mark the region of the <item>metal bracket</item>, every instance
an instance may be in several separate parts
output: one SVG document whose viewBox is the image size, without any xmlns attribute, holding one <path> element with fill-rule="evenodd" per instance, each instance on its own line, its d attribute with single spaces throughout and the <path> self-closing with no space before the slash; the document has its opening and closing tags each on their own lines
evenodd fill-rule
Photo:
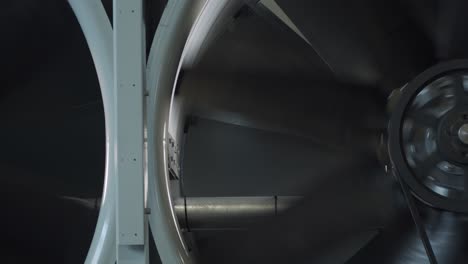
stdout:
<svg viewBox="0 0 468 264">
<path fill-rule="evenodd" d="M 167 146 L 168 160 L 168 168 L 170 172 L 171 177 L 174 179 L 180 179 L 180 148 L 176 141 L 169 135 L 168 138 L 169 138 Z"/>
</svg>

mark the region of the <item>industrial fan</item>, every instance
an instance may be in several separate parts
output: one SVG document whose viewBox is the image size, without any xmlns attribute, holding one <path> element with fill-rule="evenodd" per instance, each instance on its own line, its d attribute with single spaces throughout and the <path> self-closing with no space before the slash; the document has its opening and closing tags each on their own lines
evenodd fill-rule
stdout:
<svg viewBox="0 0 468 264">
<path fill-rule="evenodd" d="M 15 216 L 35 198 L 38 204 L 60 204 L 52 208 L 66 211 L 63 219 L 72 225 L 83 223 L 83 238 L 78 227 L 71 236 L 65 227 L 61 235 L 51 239 L 58 248 L 63 241 L 71 241 L 66 250 L 81 249 L 79 253 L 63 253 L 58 259 L 50 252 L 50 261 L 78 262 L 99 208 L 99 215 L 85 263 L 176 263 L 403 263 L 467 263 L 468 163 L 468 59 L 464 47 L 468 40 L 464 33 L 468 3 L 460 0 L 352 0 L 168 0 L 160 20 L 151 9 L 165 1 L 136 1 L 114 0 L 113 11 L 106 10 L 100 0 L 68 0 L 88 43 L 100 84 L 103 108 L 80 104 L 80 112 L 69 120 L 82 119 L 84 109 L 98 113 L 96 135 L 105 124 L 106 139 L 91 136 L 107 155 L 95 167 L 105 169 L 102 197 L 91 200 L 80 199 L 84 192 L 76 191 L 73 197 L 36 198 L 36 188 L 29 197 L 10 190 L 3 197 L 17 201 L 5 208 Z M 38 209 L 38 215 L 58 215 L 54 209 Z M 153 238 L 159 256 L 147 256 Z M 27 226 L 29 216 L 16 224 Z M 15 217 L 9 217 L 6 223 L 13 226 Z M 47 225 L 58 225 L 60 217 Z M 16 124 L 24 123 L 18 114 Z"/>
<path fill-rule="evenodd" d="M 197 245 L 203 263 L 466 263 L 465 248 L 466 179 L 465 174 L 467 152 L 466 135 L 468 77 L 466 73 L 468 64 L 460 47 L 467 41 L 463 34 L 463 18 L 460 14 L 467 6 L 461 1 L 430 3 L 422 11 L 415 2 L 365 1 L 265 1 L 243 1 L 229 19 L 221 19 L 226 13 L 213 17 L 210 30 L 201 15 L 190 33 L 181 61 L 182 69 L 174 92 L 171 119 L 176 125 L 169 132 L 183 148 L 182 169 L 171 170 L 182 185 L 182 198 L 174 200 L 180 226 L 193 235 L 189 243 Z M 216 233 L 217 229 L 238 229 L 244 230 Z"/>
</svg>

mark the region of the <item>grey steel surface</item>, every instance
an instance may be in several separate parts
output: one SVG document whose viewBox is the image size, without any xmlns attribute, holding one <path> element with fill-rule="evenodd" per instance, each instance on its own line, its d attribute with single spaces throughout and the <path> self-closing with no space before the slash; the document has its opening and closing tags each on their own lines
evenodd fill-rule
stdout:
<svg viewBox="0 0 468 264">
<path fill-rule="evenodd" d="M 289 197 L 279 196 L 261 197 L 195 197 L 179 198 L 175 200 L 174 205 L 175 211 L 181 227 L 190 230 L 194 230 L 233 229 L 242 229 L 255 222 L 263 218 L 275 217 L 278 214 L 284 212 L 301 198 L 290 196 Z"/>
</svg>

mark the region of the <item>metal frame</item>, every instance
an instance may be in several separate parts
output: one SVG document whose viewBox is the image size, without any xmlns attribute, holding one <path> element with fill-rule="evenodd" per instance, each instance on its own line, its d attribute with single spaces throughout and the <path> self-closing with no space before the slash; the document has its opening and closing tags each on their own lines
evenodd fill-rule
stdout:
<svg viewBox="0 0 468 264">
<path fill-rule="evenodd" d="M 98 76 L 104 105 L 106 128 L 106 169 L 102 203 L 94 236 L 85 263 L 147 263 L 147 221 L 151 226 L 162 263 L 193 263 L 195 259 L 184 243 L 173 206 L 167 165 L 166 146 L 169 112 L 174 84 L 182 65 L 183 58 L 188 54 L 184 49 L 186 41 L 193 43 L 194 36 L 202 37 L 204 43 L 218 17 L 218 12 L 225 11 L 227 5 L 230 13 L 241 1 L 200 0 L 169 0 L 153 40 L 147 65 L 144 62 L 144 30 L 142 1 L 114 0 L 114 31 L 100 0 L 68 0 L 80 24 L 91 52 Z M 144 140 L 143 133 L 144 123 L 143 116 L 144 94 L 148 94 L 146 109 L 148 190 L 147 203 L 149 215 L 145 218 L 144 199 Z M 195 57 L 199 56 L 199 50 L 203 47 L 195 45 Z M 146 71 L 148 78 L 144 77 Z M 149 90 L 144 89 L 145 84 Z"/>
<path fill-rule="evenodd" d="M 148 89 L 147 112 L 148 158 L 148 206 L 151 211 L 149 222 L 162 263 L 192 263 L 193 258 L 183 239 L 173 210 L 169 184 L 170 182 L 167 166 L 166 145 L 168 116 L 173 86 L 176 79 L 180 57 L 183 49 L 183 44 L 190 30 L 190 25 L 182 18 L 187 17 L 195 1 L 185 0 L 174 0 L 168 2 L 151 46 L 147 67 L 147 85 Z"/>
<path fill-rule="evenodd" d="M 166 145 L 168 137 L 169 115 L 174 85 L 182 66 L 190 67 L 197 62 L 205 43 L 213 39 L 219 29 L 212 26 L 217 23 L 221 13 L 234 9 L 235 3 L 244 1 L 212 0 L 169 0 L 152 43 L 147 66 L 145 60 L 143 9 L 142 1 L 114 0 L 114 32 L 100 0 L 68 0 L 83 30 L 95 64 L 103 98 L 106 130 L 106 167 L 103 197 L 95 234 L 85 263 L 148 263 L 147 244 L 148 221 L 151 226 L 162 263 L 195 263 L 194 255 L 188 249 L 182 236 L 171 191 L 167 162 Z M 426 75 L 453 69 L 465 68 L 466 61 L 458 61 L 450 64 L 436 66 L 421 75 L 408 85 L 403 92 L 412 94 L 426 82 Z M 148 185 L 147 204 L 152 214 L 145 218 L 144 165 L 143 109 L 144 97 L 147 92 L 149 96 L 146 102 L 148 147 L 147 151 Z M 451 206 L 454 211 L 467 212 L 465 204 L 448 205 L 446 199 L 429 194 L 426 189 L 416 193 L 432 201 L 432 205 L 445 208 Z M 392 133 L 389 146 L 393 164 L 404 164 L 400 157 L 400 133 Z M 390 124 L 390 130 L 398 131 L 409 97 L 405 100 L 400 100 Z M 405 171 L 401 172 L 402 187 L 410 203 L 410 209 L 414 209 L 407 185 L 412 190 L 420 188 Z M 272 203 L 266 203 L 267 213 L 271 211 L 273 203 L 276 214 L 277 200 Z"/>
<path fill-rule="evenodd" d="M 101 208 L 94 236 L 85 263 L 148 263 L 147 246 L 147 226 L 144 214 L 143 163 L 143 95 L 145 65 L 144 60 L 144 37 L 143 10 L 142 1 L 136 1 L 114 0 L 114 10 L 120 10 L 114 14 L 114 32 L 103 6 L 100 0 L 68 0 L 80 24 L 90 49 L 97 72 L 104 104 L 106 131 L 106 161 L 105 180 Z M 136 141 L 128 141 L 129 137 Z M 116 233 L 121 234 L 117 239 Z M 124 63 L 113 63 L 123 61 Z"/>
<path fill-rule="evenodd" d="M 144 182 L 143 125 L 144 71 L 146 67 L 145 55 L 145 30 L 143 18 L 143 4 L 142 0 L 129 1 L 125 0 L 113 0 L 113 30 L 114 72 L 115 128 L 116 138 L 114 163 L 117 180 L 116 185 L 116 241 L 117 263 L 131 263 L 140 264 L 148 262 L 148 249 L 146 241 L 144 209 Z"/>
</svg>

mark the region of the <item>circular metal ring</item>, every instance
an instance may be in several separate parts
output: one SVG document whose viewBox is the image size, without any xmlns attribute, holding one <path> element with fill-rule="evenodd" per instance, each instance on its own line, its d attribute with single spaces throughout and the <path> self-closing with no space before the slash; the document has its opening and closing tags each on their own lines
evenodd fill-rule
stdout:
<svg viewBox="0 0 468 264">
<path fill-rule="evenodd" d="M 147 87 L 149 91 L 147 107 L 148 194 L 147 202 L 151 212 L 148 218 L 160 257 L 163 263 L 185 264 L 198 262 L 195 255 L 185 240 L 173 207 L 173 194 L 171 190 L 169 175 L 167 167 L 166 142 L 168 138 L 168 131 L 171 124 L 171 103 L 175 86 L 180 70 L 184 63 L 184 59 L 187 55 L 187 49 L 192 49 L 197 55 L 206 44 L 207 36 L 220 22 L 220 17 L 234 15 L 237 11 L 236 7 L 243 2 L 224 0 L 173 0 L 168 2 L 153 40 L 147 64 Z M 195 57 L 189 59 L 196 61 Z"/>
</svg>

